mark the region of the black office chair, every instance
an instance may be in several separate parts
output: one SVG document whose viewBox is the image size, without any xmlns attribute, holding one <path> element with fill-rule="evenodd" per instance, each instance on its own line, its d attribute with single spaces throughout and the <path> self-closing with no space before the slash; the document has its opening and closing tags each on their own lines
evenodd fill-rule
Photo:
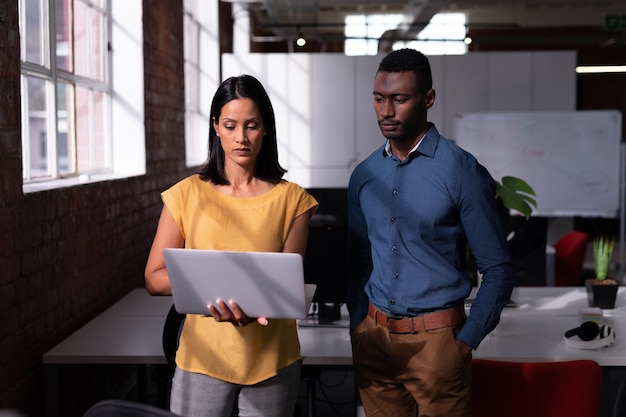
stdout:
<svg viewBox="0 0 626 417">
<path fill-rule="evenodd" d="M 83 417 L 179 417 L 178 415 L 151 405 L 139 403 L 118 399 L 107 399 L 97 403 L 87 410 Z"/>
<path fill-rule="evenodd" d="M 165 320 L 162 337 L 162 345 L 167 364 L 159 364 L 154 367 L 151 374 L 151 380 L 157 383 L 157 389 L 156 406 L 169 410 L 169 394 L 171 387 L 171 382 L 175 368 L 175 357 L 181 331 L 186 315 L 176 312 L 174 305 L 172 305 Z"/>
<path fill-rule="evenodd" d="M 306 404 L 307 412 L 305 416 L 312 417 L 317 415 L 316 410 L 316 385 L 320 378 L 321 372 L 321 367 L 316 365 L 303 365 L 301 373 L 301 380 L 305 382 L 306 388 L 306 393 L 307 399 Z M 297 412 L 296 415 L 300 415 Z"/>
<path fill-rule="evenodd" d="M 626 378 L 620 378 L 621 380 L 615 392 L 612 412 L 611 417 L 621 417 L 626 416 Z"/>
</svg>

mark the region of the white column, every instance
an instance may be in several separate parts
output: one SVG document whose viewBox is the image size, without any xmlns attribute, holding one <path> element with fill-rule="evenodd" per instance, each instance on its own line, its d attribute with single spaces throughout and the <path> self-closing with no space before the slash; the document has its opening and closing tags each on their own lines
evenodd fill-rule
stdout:
<svg viewBox="0 0 626 417">
<path fill-rule="evenodd" d="M 234 23 L 233 30 L 233 53 L 236 55 L 250 53 L 250 22 L 248 4 L 244 2 L 232 2 L 232 15 Z"/>
</svg>

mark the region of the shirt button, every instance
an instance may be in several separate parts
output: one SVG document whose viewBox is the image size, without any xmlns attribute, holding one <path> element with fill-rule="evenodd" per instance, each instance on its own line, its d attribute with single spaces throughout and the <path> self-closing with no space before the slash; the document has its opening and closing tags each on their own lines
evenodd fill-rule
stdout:
<svg viewBox="0 0 626 417">
<path fill-rule="evenodd" d="M 392 192 L 393 195 L 397 195 L 399 192 L 399 191 L 394 189 Z"/>
<path fill-rule="evenodd" d="M 399 273 L 394 273 L 393 276 L 396 280 L 397 279 L 399 275 L 397 274 Z"/>
<path fill-rule="evenodd" d="M 394 251 L 396 250 L 396 246 L 394 245 L 393 244 L 391 248 L 393 252 Z"/>
<path fill-rule="evenodd" d="M 391 305 L 395 305 L 395 303 L 396 301 L 392 299 L 391 301 Z"/>
<path fill-rule="evenodd" d="M 395 217 L 391 217 L 391 222 L 395 223 L 396 222 L 396 218 Z"/>
</svg>

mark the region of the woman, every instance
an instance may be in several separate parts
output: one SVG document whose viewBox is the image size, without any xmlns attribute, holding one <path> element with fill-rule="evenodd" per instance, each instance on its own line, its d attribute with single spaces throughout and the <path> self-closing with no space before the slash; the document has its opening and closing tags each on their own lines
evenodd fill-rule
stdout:
<svg viewBox="0 0 626 417">
<path fill-rule="evenodd" d="M 146 288 L 152 295 L 169 295 L 171 291 L 162 249 L 170 247 L 223 250 L 305 253 L 309 220 L 317 208 L 318 202 L 299 186 L 282 179 L 285 172 L 278 161 L 275 118 L 271 102 L 261 83 L 252 76 L 243 75 L 225 80 L 217 90 L 212 102 L 208 160 L 198 173 L 183 180 L 161 194 L 164 205 L 145 270 Z M 300 378 L 301 356 L 295 320 L 250 318 L 234 303 L 219 302 L 217 306 L 206 306 L 212 316 L 188 315 L 184 325 L 176 358 L 177 367 L 173 378 L 170 409 L 175 413 L 188 417 L 229 416 L 237 404 L 239 416 L 293 416 Z"/>
</svg>

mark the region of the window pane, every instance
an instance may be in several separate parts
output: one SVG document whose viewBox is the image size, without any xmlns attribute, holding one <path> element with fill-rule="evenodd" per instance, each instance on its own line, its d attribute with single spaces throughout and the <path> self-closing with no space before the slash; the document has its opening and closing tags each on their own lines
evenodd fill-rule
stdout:
<svg viewBox="0 0 626 417">
<path fill-rule="evenodd" d="M 348 15 L 345 19 L 345 27 L 344 32 L 347 39 L 344 43 L 344 50 L 346 55 L 376 55 L 378 52 L 378 39 L 388 30 L 396 29 L 404 17 L 400 14 L 387 14 L 385 15 Z"/>
<path fill-rule="evenodd" d="M 71 11 L 70 2 L 60 1 L 55 4 L 56 14 L 56 34 L 57 64 L 58 68 L 65 70 L 69 72 L 73 71 L 72 62 L 72 48 Z"/>
<path fill-rule="evenodd" d="M 99 91 L 95 91 L 82 87 L 76 86 L 76 112 L 75 116 L 76 130 L 76 146 L 77 164 L 78 172 L 83 173 L 91 173 L 104 170 L 108 166 L 107 162 L 109 153 L 109 149 L 105 140 L 106 136 L 106 129 L 104 122 L 106 115 L 105 94 Z"/>
<path fill-rule="evenodd" d="M 366 15 L 348 15 L 345 19 L 345 33 L 346 37 L 366 37 L 367 28 Z"/>
<path fill-rule="evenodd" d="M 109 149 L 106 145 L 106 127 L 104 123 L 106 107 L 105 102 L 105 94 L 99 91 L 93 91 L 93 111 L 92 115 L 93 137 L 93 164 L 92 169 L 96 171 L 103 171 L 107 166 L 107 158 Z"/>
<path fill-rule="evenodd" d="M 82 1 L 75 1 L 74 6 L 74 72 L 78 75 L 89 77 L 90 59 L 92 52 L 90 45 L 90 27 L 91 23 L 90 18 L 89 7 L 85 5 Z"/>
<path fill-rule="evenodd" d="M 47 94 L 46 85 L 46 80 L 33 77 L 27 77 L 28 123 L 28 137 L 26 141 L 29 147 L 29 157 L 30 177 L 35 178 L 49 175 L 49 166 L 47 158 L 48 154 L 48 137 L 54 137 L 48 134 Z"/>
<path fill-rule="evenodd" d="M 74 4 L 74 12 L 75 16 L 74 27 L 74 49 L 75 61 L 74 65 L 76 74 L 100 81 L 104 81 L 104 72 L 106 45 L 104 27 L 104 15 L 98 10 L 87 5 L 81 1 L 76 0 Z"/>
<path fill-rule="evenodd" d="M 419 50 L 428 55 L 459 55 L 467 53 L 467 45 L 463 42 L 466 32 L 465 22 L 466 22 L 465 14 L 461 13 L 440 13 L 433 16 L 427 26 L 421 31 L 416 40 L 408 42 L 399 42 L 394 45 L 394 49 L 405 47 L 411 47 Z"/>
<path fill-rule="evenodd" d="M 90 145 L 91 141 L 90 126 L 90 115 L 89 94 L 89 90 L 85 88 L 76 86 L 76 115 L 76 143 L 77 167 L 79 172 L 89 172 L 91 165 Z"/>
<path fill-rule="evenodd" d="M 57 129 L 58 133 L 57 142 L 58 167 L 60 176 L 75 173 L 75 154 L 73 145 L 74 141 L 74 112 L 73 87 L 71 84 L 59 82 L 57 85 Z"/>
<path fill-rule="evenodd" d="M 103 26 L 104 19 L 103 15 L 94 9 L 91 9 L 91 25 L 90 30 L 91 34 L 90 38 L 91 42 L 90 54 L 91 58 L 91 64 L 89 76 L 93 79 L 103 81 L 104 79 L 104 72 L 103 68 L 104 64 L 105 44 Z"/>
<path fill-rule="evenodd" d="M 44 27 L 42 7 L 41 0 L 24 0 L 24 15 L 25 26 L 22 31 L 21 35 L 25 38 L 25 59 L 28 62 L 44 65 L 44 48 L 43 37 L 45 32 Z"/>
</svg>

